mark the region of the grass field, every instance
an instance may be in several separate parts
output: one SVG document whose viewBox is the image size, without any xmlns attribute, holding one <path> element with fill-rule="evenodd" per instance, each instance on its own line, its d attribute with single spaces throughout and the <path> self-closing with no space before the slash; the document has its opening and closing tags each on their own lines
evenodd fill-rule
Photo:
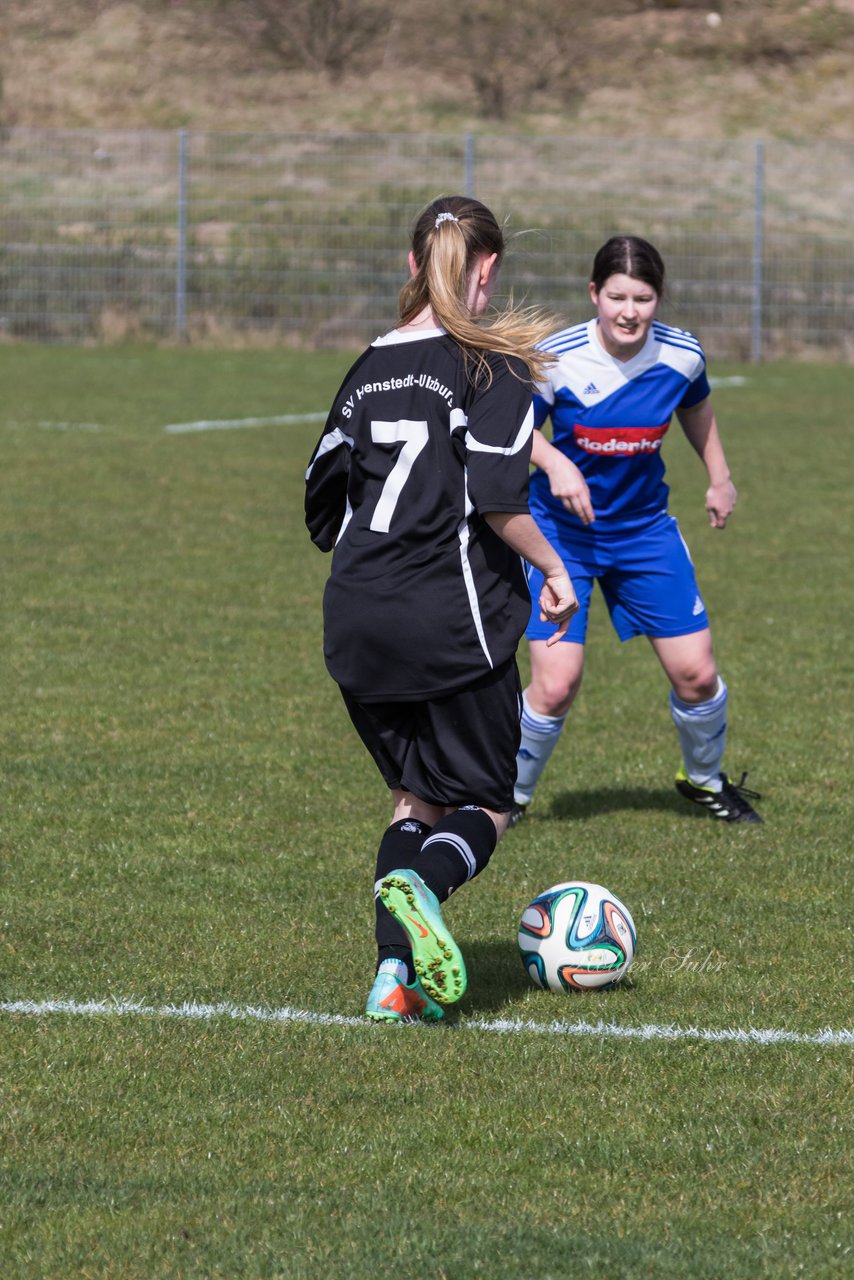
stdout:
<svg viewBox="0 0 854 1280">
<path fill-rule="evenodd" d="M 345 356 L 130 348 L 78 350 L 0 346 L 0 526 L 2 530 L 2 914 L 0 918 L 0 1274 L 5 1280 L 383 1277 L 442 1279 L 841 1277 L 852 1273 L 851 794 L 851 369 L 807 366 L 715 369 L 747 380 L 714 393 L 742 502 L 725 535 L 704 527 L 702 470 L 676 431 L 666 444 L 676 512 L 694 553 L 732 703 L 728 767 L 762 792 L 763 828 L 730 829 L 689 808 L 671 786 L 677 759 L 664 682 L 644 641 L 620 647 L 596 608 L 585 687 L 529 820 L 506 837 L 485 874 L 450 903 L 447 917 L 469 961 L 470 988 L 450 1026 L 381 1028 L 361 1018 L 372 969 L 372 861 L 388 803 L 321 662 L 320 597 L 329 562 L 310 546 L 302 522 L 302 475 L 320 425 L 315 421 L 167 432 L 165 426 L 322 412 L 347 364 Z M 612 993 L 563 998 L 530 988 L 515 950 L 516 922 L 532 895 L 568 876 L 603 881 L 629 904 L 638 926 L 639 953 L 628 980 Z"/>
</svg>

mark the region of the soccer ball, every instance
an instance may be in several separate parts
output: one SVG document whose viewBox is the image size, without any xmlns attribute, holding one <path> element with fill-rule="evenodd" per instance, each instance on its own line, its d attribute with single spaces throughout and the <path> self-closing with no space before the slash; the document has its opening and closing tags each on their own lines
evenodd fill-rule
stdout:
<svg viewBox="0 0 854 1280">
<path fill-rule="evenodd" d="M 636 932 L 632 916 L 621 900 L 600 885 L 583 881 L 571 881 L 556 885 L 536 897 L 523 912 L 518 931 L 518 943 L 524 968 L 536 986 L 558 992 L 592 990 L 613 986 L 624 976 L 633 961 L 636 943 Z"/>
</svg>

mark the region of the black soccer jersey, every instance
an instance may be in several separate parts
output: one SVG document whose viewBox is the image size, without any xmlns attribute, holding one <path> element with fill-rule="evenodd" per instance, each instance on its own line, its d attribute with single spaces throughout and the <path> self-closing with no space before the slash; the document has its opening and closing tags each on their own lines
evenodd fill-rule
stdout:
<svg viewBox="0 0 854 1280">
<path fill-rule="evenodd" d="M 529 386 L 510 370 L 504 357 L 489 356 L 493 382 L 472 387 L 461 350 L 441 329 L 411 336 L 394 332 L 372 344 L 346 375 L 308 468 L 306 479 L 306 522 L 315 545 L 335 553 L 324 596 L 324 651 L 328 670 L 339 685 L 361 701 L 418 700 L 462 688 L 514 654 L 531 611 L 522 561 L 483 521 L 483 512 L 528 512 L 528 480 L 533 418 Z M 515 374 L 525 374 L 524 365 L 514 362 Z"/>
</svg>

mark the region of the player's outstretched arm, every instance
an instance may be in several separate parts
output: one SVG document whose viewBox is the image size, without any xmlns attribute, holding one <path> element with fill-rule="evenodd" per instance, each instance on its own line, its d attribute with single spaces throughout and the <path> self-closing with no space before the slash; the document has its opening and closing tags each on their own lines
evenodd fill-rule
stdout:
<svg viewBox="0 0 854 1280">
<path fill-rule="evenodd" d="M 710 398 L 706 398 L 693 407 L 677 409 L 677 417 L 688 440 L 705 465 L 709 481 L 709 485 L 705 497 L 705 505 L 712 527 L 723 529 L 734 509 L 737 498 L 737 492 L 731 478 Z"/>
<path fill-rule="evenodd" d="M 548 646 L 557 642 L 565 632 L 569 622 L 579 606 L 571 580 L 560 557 L 539 529 L 531 515 L 527 513 L 509 513 L 491 512 L 484 514 L 484 519 L 504 542 L 543 574 L 544 583 L 539 600 L 542 620 L 554 623 L 559 628 L 547 642 Z"/>
</svg>

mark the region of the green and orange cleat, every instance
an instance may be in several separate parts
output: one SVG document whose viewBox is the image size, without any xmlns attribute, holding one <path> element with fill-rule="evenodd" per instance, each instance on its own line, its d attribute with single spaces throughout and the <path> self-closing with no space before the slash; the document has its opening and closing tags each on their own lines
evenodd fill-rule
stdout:
<svg viewBox="0 0 854 1280">
<path fill-rule="evenodd" d="M 460 1000 L 466 989 L 467 980 L 465 964 L 461 953 L 444 923 L 438 899 L 417 873 L 409 869 L 399 869 L 384 877 L 380 887 L 380 897 L 386 907 L 404 929 L 411 943 L 414 967 L 427 995 L 442 1005 L 453 1004 Z"/>
<path fill-rule="evenodd" d="M 380 964 L 366 1006 L 366 1015 L 370 1020 L 388 1023 L 436 1022 L 443 1018 L 444 1010 L 427 995 L 417 977 L 411 985 L 406 982 L 407 974 L 405 962 L 397 959 L 387 959 Z"/>
</svg>

